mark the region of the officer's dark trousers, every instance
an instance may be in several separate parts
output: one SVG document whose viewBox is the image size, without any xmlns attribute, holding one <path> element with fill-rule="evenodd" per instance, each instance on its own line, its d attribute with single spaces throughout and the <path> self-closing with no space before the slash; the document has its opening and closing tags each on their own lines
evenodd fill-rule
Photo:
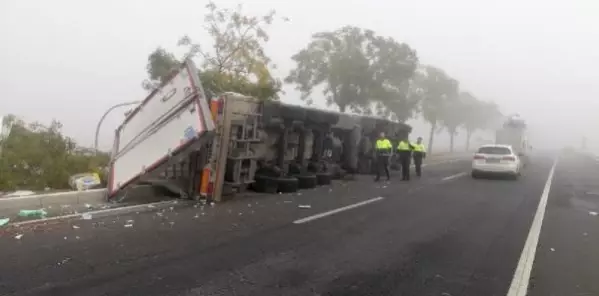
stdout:
<svg viewBox="0 0 599 296">
<path fill-rule="evenodd" d="M 424 156 L 422 152 L 414 152 L 413 154 L 413 158 L 415 167 L 416 175 L 420 177 L 422 174 L 422 168 L 423 156 Z"/>
<path fill-rule="evenodd" d="M 410 151 L 400 151 L 399 153 L 400 165 L 401 163 L 402 180 L 409 180 L 410 178 L 410 165 L 411 155 Z"/>
<path fill-rule="evenodd" d="M 388 181 L 390 177 L 388 166 L 389 156 L 378 155 L 377 158 L 376 163 L 377 167 L 376 174 L 376 179 L 374 180 L 378 181 L 380 178 L 381 172 L 383 169 L 385 173 Z"/>
</svg>

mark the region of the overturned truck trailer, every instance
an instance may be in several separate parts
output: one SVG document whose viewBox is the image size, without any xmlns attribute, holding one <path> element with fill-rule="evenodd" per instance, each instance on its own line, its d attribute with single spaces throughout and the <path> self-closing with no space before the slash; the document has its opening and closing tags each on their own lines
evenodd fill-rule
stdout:
<svg viewBox="0 0 599 296">
<path fill-rule="evenodd" d="M 185 196 L 193 195 L 197 191 L 194 185 L 199 183 L 203 157 L 202 153 L 207 143 L 211 142 L 214 126 L 209 107 L 195 65 L 188 59 L 158 88 L 151 93 L 130 113 L 116 131 L 108 180 L 108 199 L 124 197 L 131 185 L 138 184 L 158 185 Z"/>
<path fill-rule="evenodd" d="M 186 198 L 204 198 L 208 200 L 223 201 L 249 189 L 265 193 L 288 192 L 329 184 L 331 180 L 343 178 L 347 173 L 371 173 L 373 169 L 373 144 L 379 132 L 385 131 L 394 142 L 411 131 L 409 126 L 384 119 L 342 113 L 287 104 L 275 101 L 265 101 L 235 93 L 224 93 L 207 101 L 193 63 L 186 61 L 170 79 L 146 98 L 141 105 L 130 114 L 116 132 L 109 178 L 108 194 L 111 199 L 126 196 L 133 184 L 147 184 L 156 189 L 158 194 L 170 194 Z"/>
<path fill-rule="evenodd" d="M 216 128 L 215 136 L 209 147 L 208 160 L 203 170 L 201 189 L 208 198 L 219 201 L 229 198 L 248 189 L 265 193 L 290 192 L 330 184 L 331 180 L 342 178 L 348 173 L 372 173 L 374 166 L 374 156 L 373 143 L 380 131 L 385 131 L 394 142 L 408 135 L 411 130 L 410 126 L 380 118 L 354 115 L 282 103 L 275 101 L 264 101 L 234 93 L 225 93 L 212 99 L 210 105 Z"/>
</svg>

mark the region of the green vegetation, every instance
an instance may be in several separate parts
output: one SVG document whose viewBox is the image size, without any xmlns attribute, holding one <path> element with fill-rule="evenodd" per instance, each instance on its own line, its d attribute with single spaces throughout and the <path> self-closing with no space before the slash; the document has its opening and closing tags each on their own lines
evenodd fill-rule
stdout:
<svg viewBox="0 0 599 296">
<path fill-rule="evenodd" d="M 94 155 L 93 151 L 86 151 L 76 146 L 75 142 L 61 133 L 62 125 L 57 121 L 53 121 L 48 127 L 37 122 L 27 123 L 12 115 L 4 116 L 2 124 L 3 130 L 8 131 L 10 126 L 10 133 L 4 134 L 0 141 L 0 191 L 7 191 L 20 189 L 35 190 L 58 189 L 69 189 L 68 178 L 75 173 L 96 172 L 102 176 L 102 168 L 107 165 L 109 158 L 108 154 L 102 153 Z"/>
</svg>

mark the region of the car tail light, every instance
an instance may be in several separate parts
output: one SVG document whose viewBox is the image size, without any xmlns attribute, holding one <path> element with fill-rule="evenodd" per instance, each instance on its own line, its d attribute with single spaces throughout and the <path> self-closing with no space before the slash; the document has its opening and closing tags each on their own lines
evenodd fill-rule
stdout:
<svg viewBox="0 0 599 296">
<path fill-rule="evenodd" d="M 475 161 L 476 160 L 485 159 L 485 156 L 484 155 L 476 154 L 474 156 Z"/>
<path fill-rule="evenodd" d="M 504 160 L 510 161 L 514 161 L 516 160 L 515 156 L 505 156 L 501 159 Z"/>
</svg>

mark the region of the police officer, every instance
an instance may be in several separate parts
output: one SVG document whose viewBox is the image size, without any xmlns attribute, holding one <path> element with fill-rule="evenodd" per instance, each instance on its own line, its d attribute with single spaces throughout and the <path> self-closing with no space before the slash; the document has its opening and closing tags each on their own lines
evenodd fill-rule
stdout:
<svg viewBox="0 0 599 296">
<path fill-rule="evenodd" d="M 417 143 L 413 145 L 414 149 L 413 150 L 413 158 L 415 166 L 416 174 L 419 178 L 420 176 L 421 178 L 422 170 L 421 171 L 423 159 L 426 157 L 426 149 L 424 145 L 423 143 L 422 145 L 422 137 L 418 137 L 417 139 Z"/>
<path fill-rule="evenodd" d="M 381 132 L 377 140 L 375 145 L 376 159 L 377 170 L 376 171 L 376 177 L 375 181 L 379 181 L 380 179 L 381 170 L 385 169 L 384 170 L 388 180 L 390 180 L 390 176 L 388 166 L 389 159 L 391 155 L 392 151 L 392 145 L 389 139 L 386 138 L 384 132 Z"/>
<path fill-rule="evenodd" d="M 401 166 L 402 176 L 402 181 L 408 181 L 410 178 L 410 166 L 411 154 L 414 147 L 413 146 L 406 137 L 399 142 L 397 148 L 400 162 Z"/>
</svg>

